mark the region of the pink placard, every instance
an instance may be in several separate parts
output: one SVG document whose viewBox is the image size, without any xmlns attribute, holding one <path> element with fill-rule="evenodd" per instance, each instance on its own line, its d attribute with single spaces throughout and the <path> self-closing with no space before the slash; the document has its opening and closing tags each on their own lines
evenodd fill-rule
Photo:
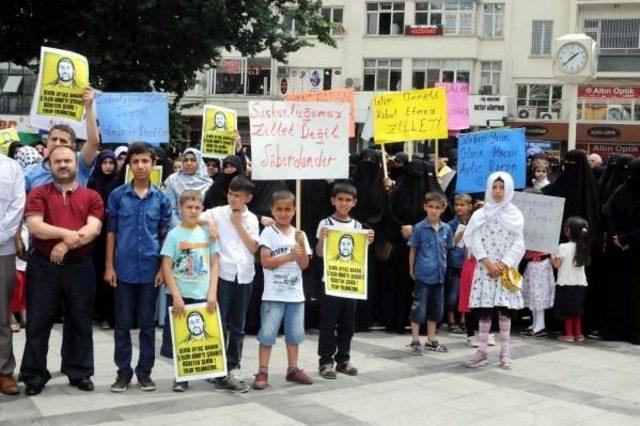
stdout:
<svg viewBox="0 0 640 426">
<path fill-rule="evenodd" d="M 469 128 L 469 87 L 468 83 L 436 83 L 436 87 L 441 87 L 445 88 L 447 95 L 448 127 L 449 130 L 460 130 Z"/>
</svg>

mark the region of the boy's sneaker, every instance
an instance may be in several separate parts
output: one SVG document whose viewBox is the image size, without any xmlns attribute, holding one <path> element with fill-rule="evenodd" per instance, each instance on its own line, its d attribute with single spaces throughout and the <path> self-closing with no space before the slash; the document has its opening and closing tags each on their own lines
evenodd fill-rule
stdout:
<svg viewBox="0 0 640 426">
<path fill-rule="evenodd" d="M 325 364 L 319 367 L 319 373 L 322 378 L 327 379 L 336 379 L 337 377 L 336 372 L 335 372 L 332 364 Z"/>
<path fill-rule="evenodd" d="M 423 354 L 421 345 L 419 341 L 415 341 L 417 342 L 411 342 L 407 347 L 409 351 L 412 355 L 419 356 Z"/>
<path fill-rule="evenodd" d="M 154 382 L 149 375 L 143 374 L 145 375 L 138 375 L 137 377 L 137 381 L 141 390 L 144 391 L 155 391 L 156 387 L 155 383 Z"/>
<path fill-rule="evenodd" d="M 466 342 L 466 346 L 472 348 L 477 348 L 478 346 L 478 345 L 477 341 L 473 341 L 475 340 L 471 337 L 467 337 Z"/>
<path fill-rule="evenodd" d="M 174 392 L 185 392 L 188 388 L 188 382 L 180 382 L 174 381 L 173 386 L 173 388 L 172 388 Z"/>
<path fill-rule="evenodd" d="M 537 331 L 537 332 L 532 329 L 530 330 L 526 330 L 521 333 L 522 336 L 526 338 L 544 338 L 548 337 L 548 332 L 544 329 Z"/>
<path fill-rule="evenodd" d="M 495 338 L 493 333 L 489 333 L 488 335 L 488 339 L 487 344 L 489 346 L 496 346 Z"/>
<path fill-rule="evenodd" d="M 356 367 L 355 367 L 349 362 L 346 362 L 342 363 L 338 363 L 336 367 L 336 371 L 343 374 L 351 376 L 355 376 L 358 375 L 358 371 Z"/>
<path fill-rule="evenodd" d="M 297 367 L 295 367 L 287 372 L 286 379 L 288 381 L 299 384 L 309 385 L 313 384 L 312 379 L 302 370 Z"/>
<path fill-rule="evenodd" d="M 465 329 L 464 331 L 462 328 L 455 324 L 450 324 L 449 327 L 449 332 L 453 334 L 461 334 L 465 333 Z"/>
<path fill-rule="evenodd" d="M 263 390 L 267 387 L 268 383 L 268 373 L 264 372 L 258 372 L 255 376 L 255 378 L 253 382 L 253 389 L 258 390 Z"/>
<path fill-rule="evenodd" d="M 229 374 L 232 379 L 239 383 L 245 383 L 245 378 L 242 373 L 240 368 L 233 368 L 235 369 L 231 369 L 230 374 Z"/>
<path fill-rule="evenodd" d="M 483 356 L 476 353 L 473 358 L 469 360 L 464 363 L 465 367 L 470 368 L 477 368 L 488 364 L 488 360 L 486 355 Z"/>
<path fill-rule="evenodd" d="M 234 393 L 244 393 L 248 392 L 249 388 L 247 384 L 240 383 L 235 381 L 232 377 L 229 376 L 216 380 L 215 385 L 215 391 Z"/>
<path fill-rule="evenodd" d="M 123 374 L 118 374 L 116 380 L 110 387 L 110 391 L 116 393 L 121 393 L 126 391 L 131 381 L 132 376 L 131 375 Z"/>
<path fill-rule="evenodd" d="M 436 352 L 448 352 L 448 348 L 444 345 L 442 345 L 436 340 L 435 340 L 431 342 L 427 341 L 424 346 L 425 350 Z"/>
</svg>

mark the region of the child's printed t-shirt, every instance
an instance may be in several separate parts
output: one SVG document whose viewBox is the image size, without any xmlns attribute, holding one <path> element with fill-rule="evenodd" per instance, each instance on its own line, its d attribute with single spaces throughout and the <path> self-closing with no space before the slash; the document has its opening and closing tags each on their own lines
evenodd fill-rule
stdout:
<svg viewBox="0 0 640 426">
<path fill-rule="evenodd" d="M 173 274 L 183 298 L 200 299 L 206 299 L 209 287 L 210 271 L 210 255 L 220 252 L 219 242 L 210 240 L 209 233 L 205 228 L 198 226 L 194 228 L 188 228 L 177 226 L 169 232 L 161 250 L 161 255 L 166 256 L 173 259 Z"/>
<path fill-rule="evenodd" d="M 264 288 L 262 300 L 270 301 L 293 302 L 303 302 L 305 299 L 303 290 L 302 275 L 302 271 L 296 261 L 290 261 L 272 270 L 264 268 Z M 290 235 L 285 235 L 273 225 L 264 229 L 260 236 L 259 243 L 261 248 L 264 247 L 269 249 L 273 257 L 292 252 L 295 248 L 296 244 L 295 239 L 295 232 L 291 232 Z M 304 249 L 307 255 L 313 255 L 306 236 L 303 232 L 304 238 Z"/>
</svg>

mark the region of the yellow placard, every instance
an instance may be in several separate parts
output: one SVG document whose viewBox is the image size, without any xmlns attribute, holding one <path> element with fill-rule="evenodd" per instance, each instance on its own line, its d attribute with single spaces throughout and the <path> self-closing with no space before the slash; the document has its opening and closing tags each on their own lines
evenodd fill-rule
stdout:
<svg viewBox="0 0 640 426">
<path fill-rule="evenodd" d="M 376 94 L 372 100 L 372 106 L 374 130 L 374 139 L 376 144 L 381 144 L 414 140 L 435 139 L 444 139 L 448 137 L 446 93 L 445 88 L 439 88 L 415 90 L 400 92 L 392 92 Z"/>
<path fill-rule="evenodd" d="M 367 295 L 368 231 L 364 230 L 360 231 L 329 227 L 329 231 L 324 243 L 324 270 L 325 294 L 338 297 L 366 300 Z"/>
<path fill-rule="evenodd" d="M 162 185 L 162 176 L 163 170 L 162 166 L 156 165 L 153 169 L 151 173 L 150 179 L 152 184 L 160 188 Z M 133 179 L 133 175 L 130 169 L 129 165 L 127 165 L 125 175 L 125 183 L 130 183 Z"/>
<path fill-rule="evenodd" d="M 169 317 L 172 335 L 174 368 L 176 381 L 182 381 L 223 377 L 227 375 L 225 343 L 218 309 L 213 313 L 207 312 L 205 303 L 190 304 L 185 307 L 184 316 L 178 317 L 174 316 L 169 307 Z"/>
<path fill-rule="evenodd" d="M 82 96 L 89 83 L 89 71 L 88 62 L 85 57 L 73 52 L 42 47 L 37 95 L 37 114 L 43 116 L 57 117 L 81 123 L 84 113 L 84 107 Z"/>
<path fill-rule="evenodd" d="M 212 105 L 204 105 L 203 122 L 201 144 L 201 150 L 203 157 L 214 158 L 221 158 L 235 154 L 235 138 L 234 134 L 237 128 L 237 111 Z"/>
<path fill-rule="evenodd" d="M 10 145 L 14 142 L 19 142 L 20 140 L 19 136 L 15 128 L 8 128 L 4 129 L 0 129 L 0 154 L 7 156 Z"/>
</svg>

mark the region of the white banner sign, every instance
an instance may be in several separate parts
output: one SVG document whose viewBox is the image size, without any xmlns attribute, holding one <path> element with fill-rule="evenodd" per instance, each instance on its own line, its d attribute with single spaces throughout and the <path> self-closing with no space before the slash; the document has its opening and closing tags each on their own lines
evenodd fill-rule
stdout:
<svg viewBox="0 0 640 426">
<path fill-rule="evenodd" d="M 299 179 L 343 179 L 348 177 L 349 157 L 348 141 L 349 127 L 349 105 L 345 103 L 249 101 L 249 110 L 252 160 L 252 178 L 258 180 Z"/>
<path fill-rule="evenodd" d="M 515 192 L 512 203 L 520 209 L 524 216 L 524 236 L 526 249 L 551 254 L 556 252 L 559 243 L 565 199 L 564 198 L 521 192 Z"/>
<path fill-rule="evenodd" d="M 475 126 L 479 126 L 486 127 L 488 120 L 501 120 L 508 115 L 507 110 L 507 96 L 501 96 L 469 95 L 469 117 L 470 125 Z"/>
</svg>

